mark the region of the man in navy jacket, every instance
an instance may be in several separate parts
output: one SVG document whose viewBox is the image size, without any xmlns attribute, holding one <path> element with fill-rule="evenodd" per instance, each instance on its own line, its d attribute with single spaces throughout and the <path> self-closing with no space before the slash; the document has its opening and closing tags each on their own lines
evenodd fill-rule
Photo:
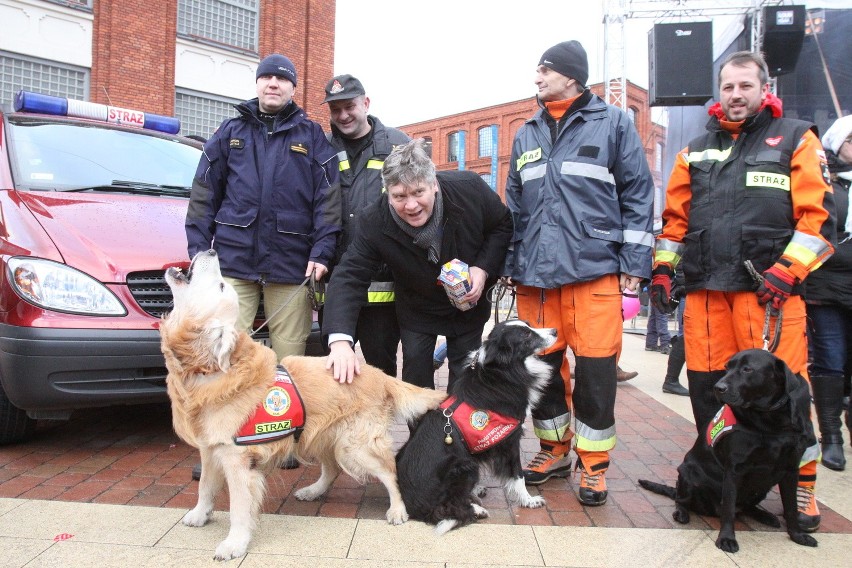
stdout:
<svg viewBox="0 0 852 568">
<path fill-rule="evenodd" d="M 338 179 L 338 160 L 320 125 L 310 120 L 292 99 L 297 81 L 296 71 L 291 61 L 282 55 L 274 54 L 261 60 L 256 73 L 256 98 L 235 106 L 240 116 L 224 121 L 206 144 L 194 179 L 186 223 L 189 256 L 212 247 L 218 251 L 223 273 L 241 297 L 239 327 L 249 330 L 254 320 L 262 293 L 266 316 L 274 315 L 268 323 L 272 346 L 278 358 L 288 355 L 303 355 L 311 324 L 311 306 L 306 293 L 296 290 L 307 276 L 323 277 L 334 257 L 338 235 L 341 229 L 341 209 Z"/>
</svg>

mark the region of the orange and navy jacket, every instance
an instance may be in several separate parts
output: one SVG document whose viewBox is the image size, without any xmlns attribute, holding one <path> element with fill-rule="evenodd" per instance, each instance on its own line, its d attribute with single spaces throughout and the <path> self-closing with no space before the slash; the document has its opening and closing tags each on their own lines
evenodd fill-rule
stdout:
<svg viewBox="0 0 852 568">
<path fill-rule="evenodd" d="M 719 103 L 711 107 L 707 133 L 694 139 L 677 157 L 668 185 L 663 230 L 656 243 L 654 267 L 665 264 L 673 268 L 682 263 L 687 292 L 703 289 L 722 291 L 753 290 L 757 285 L 743 264 L 749 259 L 760 274 L 780 260 L 798 280 L 793 294 L 801 294 L 801 282 L 832 255 L 836 238 L 835 220 L 825 202 L 831 202 L 832 189 L 828 179 L 825 154 L 811 124 L 781 117 L 781 100 L 769 93 L 760 112 L 741 123 L 726 122 Z"/>
</svg>

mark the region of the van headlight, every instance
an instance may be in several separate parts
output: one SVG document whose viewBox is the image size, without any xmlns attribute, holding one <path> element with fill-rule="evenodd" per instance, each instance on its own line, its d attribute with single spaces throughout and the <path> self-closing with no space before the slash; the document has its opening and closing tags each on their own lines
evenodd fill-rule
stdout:
<svg viewBox="0 0 852 568">
<path fill-rule="evenodd" d="M 45 309 L 69 313 L 105 316 L 123 316 L 127 314 L 126 309 L 110 290 L 105 285 L 80 271 L 63 264 L 43 259 L 23 257 L 12 257 L 6 262 L 10 273 L 9 279 L 17 294 L 27 301 Z"/>
</svg>

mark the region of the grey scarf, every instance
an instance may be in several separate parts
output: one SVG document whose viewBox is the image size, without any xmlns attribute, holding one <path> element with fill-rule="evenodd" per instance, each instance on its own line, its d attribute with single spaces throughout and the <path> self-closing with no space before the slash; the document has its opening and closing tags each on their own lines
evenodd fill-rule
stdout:
<svg viewBox="0 0 852 568">
<path fill-rule="evenodd" d="M 391 204 L 390 209 L 392 217 L 401 230 L 414 239 L 415 245 L 428 251 L 428 260 L 434 264 L 438 264 L 439 260 L 441 240 L 441 227 L 443 223 L 443 203 L 441 190 L 436 193 L 434 208 L 431 216 L 427 223 L 420 227 L 413 227 L 402 219 Z"/>
</svg>

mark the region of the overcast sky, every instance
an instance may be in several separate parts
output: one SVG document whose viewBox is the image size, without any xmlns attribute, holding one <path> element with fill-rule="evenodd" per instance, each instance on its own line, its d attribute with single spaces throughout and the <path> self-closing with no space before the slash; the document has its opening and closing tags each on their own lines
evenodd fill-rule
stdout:
<svg viewBox="0 0 852 568">
<path fill-rule="evenodd" d="M 335 58 L 335 74 L 351 73 L 362 81 L 371 100 L 371 113 L 390 126 L 400 126 L 526 98 L 535 95 L 534 72 L 542 53 L 556 43 L 571 39 L 580 40 L 589 55 L 590 83 L 602 82 L 604 71 L 604 0 L 337 0 Z M 643 87 L 648 85 L 647 31 L 658 21 L 646 18 L 630 18 L 625 21 L 626 47 L 625 67 L 627 79 Z M 714 18 L 714 37 L 737 25 L 734 17 Z M 810 7 L 852 7 L 852 0 L 822 0 L 805 3 Z M 654 107 L 654 120 L 664 109 Z M 743 6 L 751 1 L 729 2 Z"/>
</svg>

